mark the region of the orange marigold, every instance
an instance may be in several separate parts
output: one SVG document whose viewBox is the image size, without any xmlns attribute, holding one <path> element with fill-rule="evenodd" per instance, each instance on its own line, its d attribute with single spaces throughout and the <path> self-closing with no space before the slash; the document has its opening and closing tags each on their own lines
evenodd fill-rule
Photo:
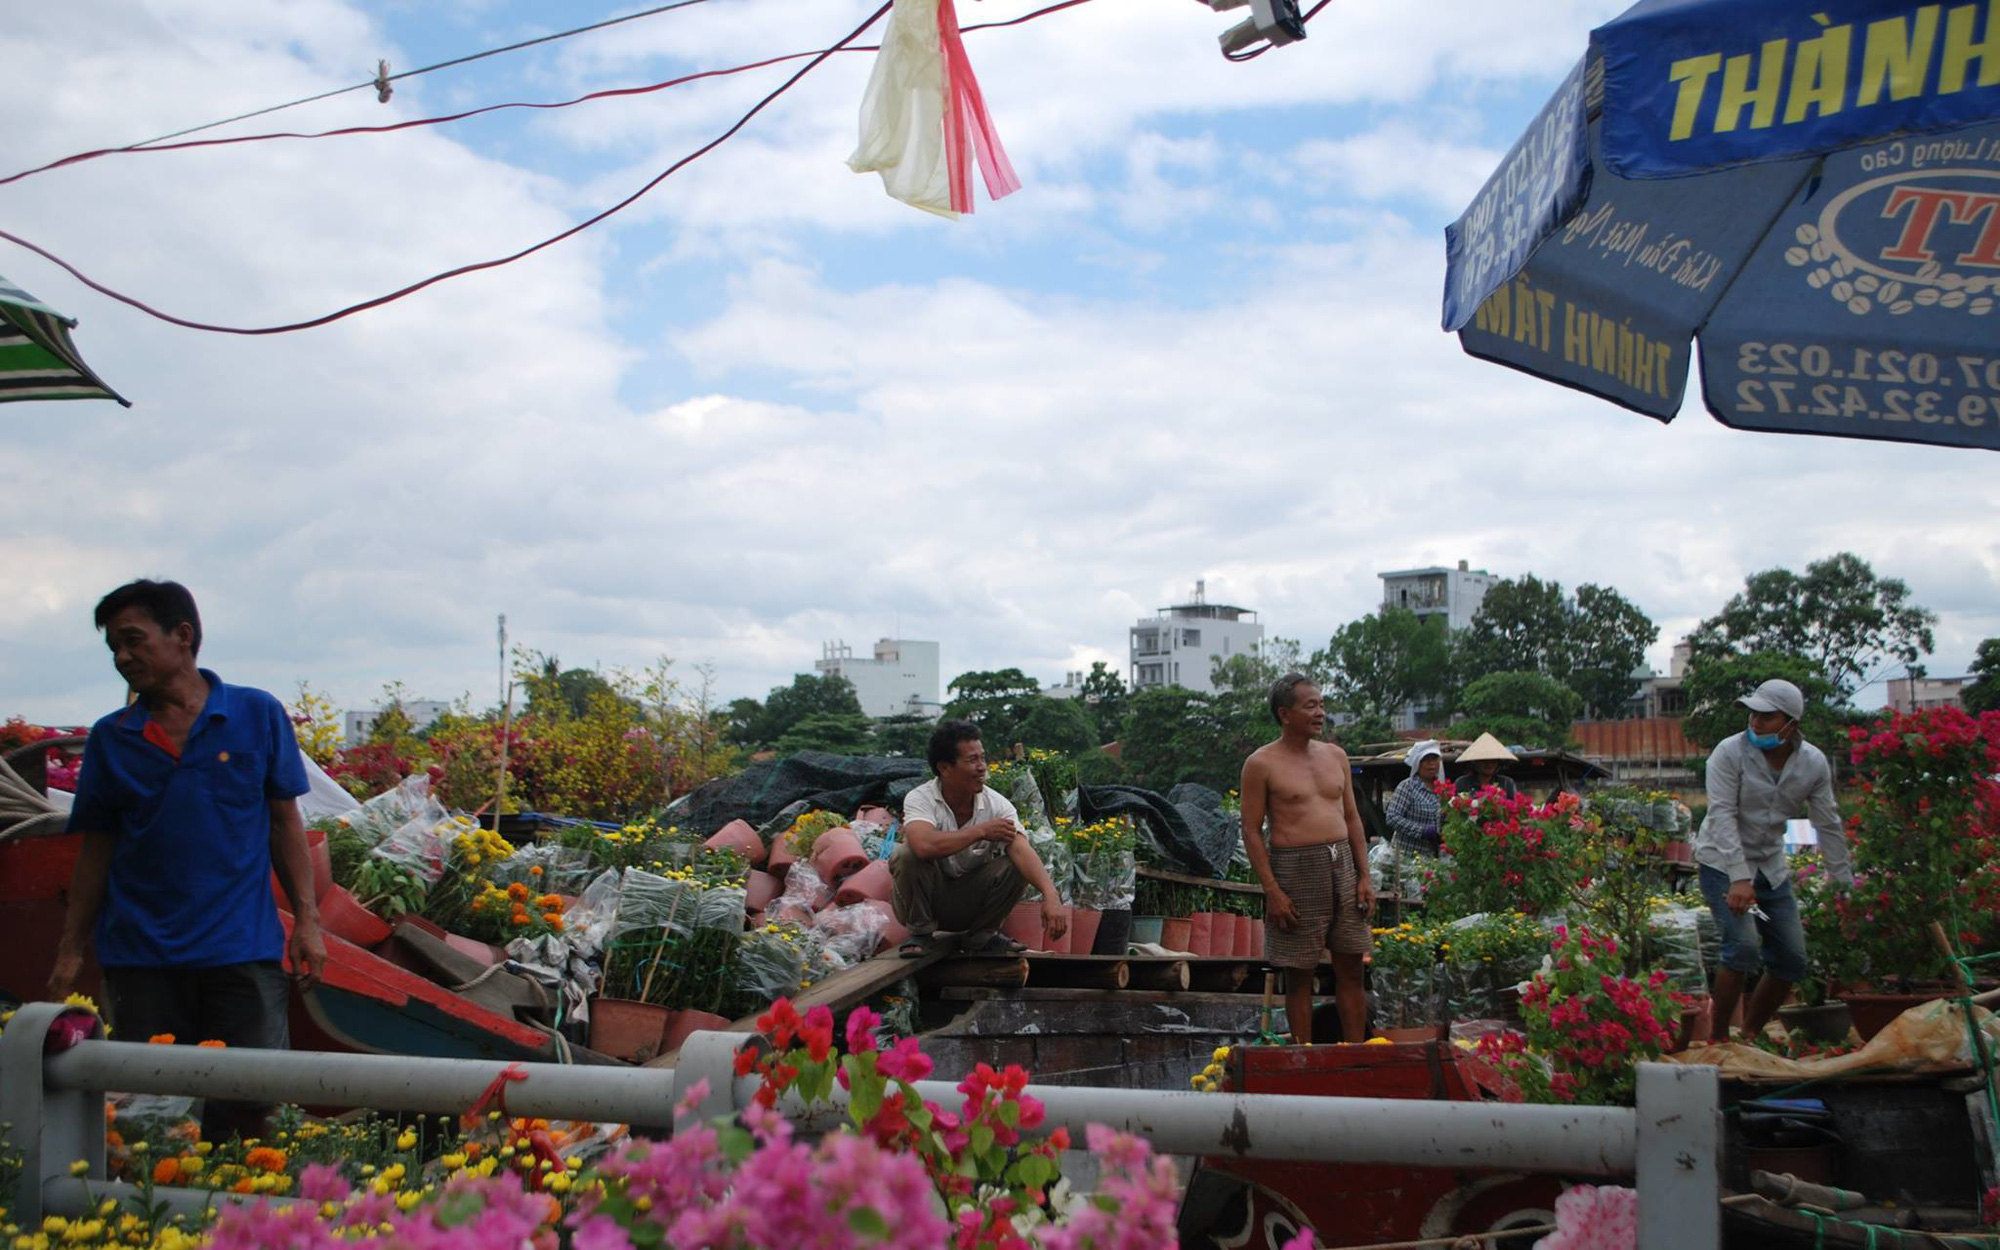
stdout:
<svg viewBox="0 0 2000 1250">
<path fill-rule="evenodd" d="M 544 866 L 536 865 L 529 868 L 529 875 L 536 877 L 540 877 L 544 875 Z"/>
<path fill-rule="evenodd" d="M 196 1044 L 200 1047 L 213 1048 L 226 1048 L 227 1043 L 218 1039 L 207 1039 Z"/>
<path fill-rule="evenodd" d="M 179 1159 L 170 1157 L 157 1160 L 152 1170 L 152 1179 L 155 1184 L 163 1185 L 172 1184 L 179 1178 Z"/>
<path fill-rule="evenodd" d="M 563 901 L 560 896 L 552 893 L 542 895 L 537 901 L 541 909 L 545 911 L 553 910 L 558 912 L 562 909 Z"/>
<path fill-rule="evenodd" d="M 244 1161 L 247 1167 L 269 1172 L 280 1172 L 285 1169 L 288 1161 L 285 1152 L 276 1148 L 259 1146 L 253 1148 L 246 1153 Z"/>
<path fill-rule="evenodd" d="M 554 929 L 559 932 L 565 928 L 563 917 L 559 914 L 551 913 L 543 917 L 544 921 Z"/>
<path fill-rule="evenodd" d="M 510 898 L 518 902 L 524 902 L 528 900 L 531 894 L 528 886 L 520 882 L 516 882 L 508 885 L 507 892 Z"/>
<path fill-rule="evenodd" d="M 176 1043 L 176 1036 L 172 1033 L 157 1033 L 148 1038 L 148 1044 L 171 1045 Z"/>
<path fill-rule="evenodd" d="M 237 1193 L 248 1194 L 254 1192 L 253 1180 L 247 1176 L 233 1183 L 231 1190 Z"/>
</svg>

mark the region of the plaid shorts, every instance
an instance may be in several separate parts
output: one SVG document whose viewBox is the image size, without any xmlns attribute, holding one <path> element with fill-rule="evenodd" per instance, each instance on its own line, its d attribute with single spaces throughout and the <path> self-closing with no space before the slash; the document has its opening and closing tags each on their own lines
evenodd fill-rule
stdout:
<svg viewBox="0 0 2000 1250">
<path fill-rule="evenodd" d="M 1348 841 L 1336 843 L 1269 848 L 1270 863 L 1278 885 L 1291 900 L 1299 918 L 1296 927 L 1288 933 L 1266 920 L 1265 961 L 1280 968 L 1316 968 L 1326 953 L 1345 955 L 1367 955 L 1373 947 L 1369 919 L 1361 912 L 1356 899 L 1358 880 Z"/>
</svg>

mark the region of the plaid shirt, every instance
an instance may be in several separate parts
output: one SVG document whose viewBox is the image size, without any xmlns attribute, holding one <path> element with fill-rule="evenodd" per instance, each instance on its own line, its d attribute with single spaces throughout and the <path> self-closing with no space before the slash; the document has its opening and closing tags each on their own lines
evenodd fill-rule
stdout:
<svg viewBox="0 0 2000 1250">
<path fill-rule="evenodd" d="M 1438 854 L 1441 810 L 1439 800 L 1430 783 L 1417 776 L 1411 776 L 1399 784 L 1386 807 L 1385 816 L 1393 836 L 1393 843 L 1400 849 L 1433 856 Z"/>
</svg>

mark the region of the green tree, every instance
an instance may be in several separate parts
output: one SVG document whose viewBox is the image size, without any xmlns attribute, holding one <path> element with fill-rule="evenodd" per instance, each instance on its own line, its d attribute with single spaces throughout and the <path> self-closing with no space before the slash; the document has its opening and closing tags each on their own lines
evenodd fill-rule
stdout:
<svg viewBox="0 0 2000 1250">
<path fill-rule="evenodd" d="M 731 733 L 735 742 L 751 749 L 775 747 L 784 736 L 810 716 L 825 715 L 860 718 L 865 725 L 866 719 L 851 682 L 839 674 L 797 674 L 789 685 L 771 689 L 759 711 L 751 712 L 756 705 L 753 700 L 739 700 L 731 705 Z M 745 714 L 744 722 L 738 723 L 738 712 Z"/>
<path fill-rule="evenodd" d="M 848 755 L 867 754 L 871 748 L 871 721 L 858 711 L 848 712 L 813 711 L 787 728 L 774 743 L 778 754 L 787 756 L 806 751 L 815 751 Z"/>
<path fill-rule="evenodd" d="M 1634 674 L 1643 663 L 1645 650 L 1658 636 L 1658 627 L 1638 608 L 1612 588 L 1586 584 L 1567 597 L 1561 585 L 1529 576 L 1501 581 L 1489 589 L 1471 625 L 1457 641 L 1454 658 L 1455 676 L 1465 688 L 1491 673 L 1536 672 L 1560 682 L 1578 696 L 1580 708 L 1600 717 L 1618 717 L 1638 684 Z"/>
<path fill-rule="evenodd" d="M 1102 661 L 1095 661 L 1084 681 L 1080 698 L 1096 720 L 1099 744 L 1116 738 L 1128 706 L 1130 694 L 1121 675 Z"/>
<path fill-rule="evenodd" d="M 1098 725 L 1090 711 L 1077 700 L 1042 696 L 1033 700 L 1017 727 L 1016 740 L 1028 747 L 1054 751 L 1067 755 L 1076 755 L 1098 746 Z"/>
<path fill-rule="evenodd" d="M 1804 656 L 1773 651 L 1744 656 L 1696 654 L 1690 661 L 1681 686 L 1689 704 L 1682 731 L 1689 740 L 1707 750 L 1746 728 L 1749 712 L 1736 701 L 1767 680 L 1784 679 L 1799 687 L 1807 703 L 1801 727 L 1804 738 L 1825 750 L 1837 767 L 1844 758 L 1845 728 L 1856 719 L 1838 685 L 1827 676 L 1817 660 Z"/>
<path fill-rule="evenodd" d="M 1019 740 L 1019 725 L 1041 696 L 1041 685 L 1016 666 L 1000 670 L 967 672 L 954 679 L 947 687 L 952 696 L 945 709 L 945 717 L 970 720 L 979 726 L 988 750 L 998 756 Z"/>
<path fill-rule="evenodd" d="M 515 676 L 526 692 L 526 713 L 557 721 L 589 716 L 594 697 L 615 692 L 612 683 L 601 674 L 591 669 L 575 668 L 564 669 L 558 657 L 527 649 L 517 649 Z"/>
<path fill-rule="evenodd" d="M 1460 699 L 1468 718 L 1454 726 L 1454 733 L 1469 737 L 1489 732 L 1506 744 L 1548 748 L 1561 747 L 1570 741 L 1570 726 L 1583 702 L 1573 690 L 1554 678 L 1532 671 L 1490 673 L 1468 684 Z"/>
<path fill-rule="evenodd" d="M 1202 693 L 1175 686 L 1147 687 L 1134 694 L 1120 737 L 1121 757 L 1127 781 L 1161 791 L 1181 782 L 1195 782 L 1225 791 L 1235 786 L 1245 755 L 1279 735 L 1266 703 L 1261 705 L 1261 719 L 1253 715 L 1247 692 Z"/>
<path fill-rule="evenodd" d="M 1892 663 L 1911 664 L 1933 649 L 1936 613 L 1911 602 L 1908 585 L 1899 579 L 1879 577 L 1868 563 L 1851 553 L 1843 552 L 1809 564 L 1803 576 L 1779 567 L 1750 575 L 1743 591 L 1732 597 L 1717 615 L 1702 622 L 1689 638 L 1693 655 L 1713 657 L 1779 652 L 1809 658 L 1838 689 L 1844 702 L 1879 670 Z"/>
<path fill-rule="evenodd" d="M 1330 726 L 1332 739 L 1351 753 L 1358 747 L 1397 742 L 1398 738 L 1392 719 L 1386 714 L 1372 710 L 1354 714 L 1351 720 Z"/>
<path fill-rule="evenodd" d="M 1451 671 L 1451 649 L 1441 618 L 1427 622 L 1406 608 L 1389 607 L 1344 625 L 1309 659 L 1314 670 L 1326 674 L 1328 705 L 1357 718 L 1339 732 L 1343 741 L 1381 741 L 1394 736 L 1392 731 L 1365 740 L 1350 736 L 1357 728 L 1372 735 L 1378 727 L 1386 729 L 1405 706 L 1438 698 L 1448 693 Z"/>
<path fill-rule="evenodd" d="M 1968 674 L 1973 680 L 1967 683 L 1962 691 L 1961 698 L 1965 710 L 1975 715 L 1987 711 L 2000 710 L 2000 638 L 1989 638 L 1980 643 Z"/>
<path fill-rule="evenodd" d="M 881 719 L 875 722 L 871 750 L 872 754 L 921 759 L 926 755 L 930 735 L 936 722 L 919 714 L 903 714 Z"/>
</svg>

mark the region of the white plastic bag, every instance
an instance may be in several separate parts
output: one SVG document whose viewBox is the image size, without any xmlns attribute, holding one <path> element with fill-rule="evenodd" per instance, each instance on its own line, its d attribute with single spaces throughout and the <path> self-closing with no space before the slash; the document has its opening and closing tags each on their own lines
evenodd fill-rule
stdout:
<svg viewBox="0 0 2000 1250">
<path fill-rule="evenodd" d="M 860 119 L 860 143 L 847 163 L 856 173 L 879 172 L 890 197 L 949 218 L 972 211 L 970 168 L 974 154 L 984 173 L 989 195 L 996 200 L 1020 188 L 1019 182 L 994 129 L 960 38 L 954 0 L 896 0 L 863 100 Z"/>
</svg>

